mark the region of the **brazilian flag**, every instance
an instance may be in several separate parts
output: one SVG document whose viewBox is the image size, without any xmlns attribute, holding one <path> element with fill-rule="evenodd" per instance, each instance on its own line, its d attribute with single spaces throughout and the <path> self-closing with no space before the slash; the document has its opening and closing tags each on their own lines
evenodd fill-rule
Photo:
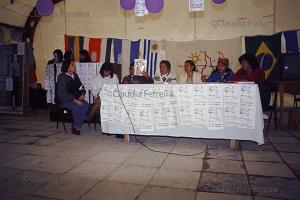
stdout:
<svg viewBox="0 0 300 200">
<path fill-rule="evenodd" d="M 261 36 L 263 35 L 247 37 L 246 36 L 245 41 L 246 53 L 252 53 L 256 55 L 258 61 L 260 66 L 265 72 L 266 79 L 270 81 L 276 81 L 280 79 L 279 60 L 281 52 L 281 33 L 278 33 L 273 35 L 267 36 Z"/>
</svg>

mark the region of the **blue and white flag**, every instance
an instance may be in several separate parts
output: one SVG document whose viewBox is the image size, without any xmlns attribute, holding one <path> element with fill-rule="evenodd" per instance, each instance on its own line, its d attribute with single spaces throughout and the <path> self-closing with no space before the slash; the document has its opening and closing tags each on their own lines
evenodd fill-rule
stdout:
<svg viewBox="0 0 300 200">
<path fill-rule="evenodd" d="M 291 30 L 293 31 L 288 31 L 282 32 L 281 41 L 281 52 L 284 53 L 291 53 L 300 52 L 299 48 L 300 46 L 300 31 L 298 30 Z"/>
<path fill-rule="evenodd" d="M 148 72 L 148 73 L 150 77 L 154 77 L 154 76 L 156 73 L 156 71 L 159 66 L 159 52 L 161 49 L 161 43 L 160 41 L 150 40 L 145 39 L 141 41 L 140 52 L 140 59 L 148 60 L 147 61 L 146 71 Z"/>
</svg>

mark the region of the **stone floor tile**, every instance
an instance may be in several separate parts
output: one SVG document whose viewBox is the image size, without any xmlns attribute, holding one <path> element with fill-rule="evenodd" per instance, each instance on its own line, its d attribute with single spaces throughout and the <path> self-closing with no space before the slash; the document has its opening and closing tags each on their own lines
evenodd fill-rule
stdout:
<svg viewBox="0 0 300 200">
<path fill-rule="evenodd" d="M 59 181 L 50 183 L 37 190 L 34 194 L 36 195 L 65 200 L 71 200 L 78 199 L 82 196 L 90 189 L 97 184 L 98 181 L 94 179 L 90 179 L 81 177 L 64 176 L 62 177 L 61 177 Z"/>
<path fill-rule="evenodd" d="M 138 200 L 194 200 L 196 193 L 195 191 L 190 190 L 186 190 L 171 188 L 151 187 L 147 187 L 139 196 Z"/>
<path fill-rule="evenodd" d="M 171 153 L 177 154 L 185 156 L 187 156 L 195 158 L 204 158 L 206 151 L 206 147 L 204 145 L 198 146 L 178 145 L 177 145 L 172 149 Z"/>
<path fill-rule="evenodd" d="M 199 192 L 197 194 L 196 200 L 252 200 L 252 197 L 250 196 L 240 195 L 232 194 L 216 193 Z"/>
<path fill-rule="evenodd" d="M 66 175 L 73 176 L 78 176 L 86 178 L 101 180 L 108 176 L 111 173 L 116 169 L 118 165 L 116 164 L 103 163 L 95 162 L 85 162 L 83 163 L 66 173 Z"/>
<path fill-rule="evenodd" d="M 293 170 L 298 176 L 299 179 L 300 175 L 300 153 L 287 153 L 281 152 L 280 154 L 285 161 Z"/>
<path fill-rule="evenodd" d="M 242 151 L 242 154 L 245 161 L 261 161 L 278 162 L 282 162 L 282 160 L 278 154 L 277 152 L 259 151 Z"/>
<path fill-rule="evenodd" d="M 280 198 L 281 199 L 277 198 L 264 197 L 254 196 L 254 200 L 285 200 Z"/>
<path fill-rule="evenodd" d="M 284 152 L 295 152 L 300 153 L 300 145 L 298 144 L 284 144 L 274 143 L 274 146 L 279 150 L 277 151 Z"/>
<path fill-rule="evenodd" d="M 9 135 L 0 135 L 0 142 L 3 142 L 8 141 L 14 139 L 15 139 L 19 136 L 11 135 L 7 134 Z"/>
<path fill-rule="evenodd" d="M 167 154 L 161 153 L 152 152 L 148 150 L 144 149 L 142 149 L 138 151 L 130 156 L 125 162 L 126 165 L 128 165 L 143 166 L 148 167 L 160 167 L 167 156 Z"/>
<path fill-rule="evenodd" d="M 4 168 L 0 168 L 0 182 L 1 182 L 17 174 L 23 172 L 20 170 L 14 169 Z"/>
<path fill-rule="evenodd" d="M 7 141 L 5 142 L 8 143 L 23 144 L 29 144 L 33 143 L 41 138 L 37 137 L 34 137 L 22 136 L 23 137 L 18 137 L 18 138 Z"/>
<path fill-rule="evenodd" d="M 291 178 L 295 178 L 295 176 L 291 170 L 283 163 L 279 163 L 263 162 L 259 162 L 245 161 L 245 164 L 248 174 L 253 175 L 267 176 L 284 177 Z"/>
<path fill-rule="evenodd" d="M 129 153 L 121 152 L 103 151 L 89 159 L 91 161 L 107 163 L 116 164 L 120 164 L 126 160 L 131 154 Z"/>
<path fill-rule="evenodd" d="M 137 151 L 138 149 L 142 148 L 142 145 L 134 143 L 131 143 L 127 144 L 122 141 L 122 143 L 114 144 L 106 146 L 105 149 L 107 151 L 119 152 L 126 153 L 133 153 Z"/>
<path fill-rule="evenodd" d="M 113 172 L 107 179 L 107 180 L 117 182 L 121 182 L 135 184 L 141 184 L 146 185 L 151 179 L 157 170 L 156 168 L 141 167 L 125 165 L 122 165 Z"/>
<path fill-rule="evenodd" d="M 255 151 L 275 151 L 274 147 L 270 144 L 265 144 L 259 145 L 255 142 L 247 141 L 242 141 L 240 142 L 241 148 L 242 150 Z"/>
<path fill-rule="evenodd" d="M 21 156 L 23 156 L 19 154 L 15 154 L 6 152 L 4 153 L 5 152 L 0 152 L 0 164 L 16 158 Z"/>
<path fill-rule="evenodd" d="M 200 181 L 198 188 L 199 191 L 205 192 L 209 192 L 226 193 L 237 194 L 250 195 L 250 185 L 248 184 L 247 177 L 246 175 L 230 174 L 219 173 L 203 172 L 201 176 Z"/>
<path fill-rule="evenodd" d="M 270 136 L 268 137 L 271 142 L 273 143 L 277 143 L 292 144 L 300 144 L 299 138 L 298 140 L 296 137 L 282 137 Z"/>
<path fill-rule="evenodd" d="M 199 172 L 202 170 L 203 166 L 203 160 L 201 159 L 197 159 L 189 157 L 180 156 L 174 155 L 169 155 L 166 160 L 165 160 L 163 165 L 162 168 L 178 170 L 187 171 L 192 171 Z"/>
<path fill-rule="evenodd" d="M 37 172 L 29 171 L 25 171 L 25 172 L 17 174 L 17 175 L 11 177 L 5 181 L 4 182 L 0 182 L 0 191 L 11 192 L 13 192 L 25 194 L 31 194 L 35 191 L 40 188 L 44 185 L 50 183 L 57 182 L 61 181 L 58 175 L 46 173 Z"/>
<path fill-rule="evenodd" d="M 215 149 L 210 149 L 207 151 L 206 158 L 209 158 L 222 159 L 229 160 L 242 160 L 242 157 L 240 151 L 232 150 Z"/>
<path fill-rule="evenodd" d="M 300 199 L 300 183 L 298 180 L 294 179 L 289 179 L 273 177 L 260 177 L 250 176 L 250 181 L 252 190 L 254 191 L 254 195 L 257 196 L 271 197 L 287 199 L 293 199 L 297 200 Z"/>
<path fill-rule="evenodd" d="M 135 200 L 143 189 L 145 187 L 141 185 L 137 185 L 121 183 L 109 182 L 105 181 L 96 185 L 93 189 L 88 192 L 83 196 L 82 200 L 131 200 Z"/>
<path fill-rule="evenodd" d="M 230 149 L 230 142 L 229 140 L 217 139 L 202 139 L 201 141 L 205 144 L 207 145 L 208 149 Z"/>
<path fill-rule="evenodd" d="M 242 161 L 231 160 L 213 159 L 205 159 L 204 162 L 204 171 L 217 172 L 229 173 L 234 174 L 246 174 L 243 163 Z"/>
<path fill-rule="evenodd" d="M 48 146 L 62 141 L 65 139 L 59 138 L 50 137 L 52 138 L 48 137 L 45 137 L 47 138 L 42 138 L 34 142 L 35 146 L 36 145 Z"/>
<path fill-rule="evenodd" d="M 183 189 L 190 189 L 195 190 L 197 187 L 200 176 L 200 172 L 190 172 L 182 171 L 167 169 L 159 169 L 153 178 L 150 183 L 151 186 L 156 186 L 167 187 Z"/>
<path fill-rule="evenodd" d="M 50 158 L 35 156 L 31 156 L 28 155 L 20 157 L 17 158 L 2 164 L 1 165 L 5 167 L 27 170 L 39 171 L 53 173 L 63 173 L 80 164 L 80 161 L 74 160 L 69 160 L 58 158 Z"/>
</svg>

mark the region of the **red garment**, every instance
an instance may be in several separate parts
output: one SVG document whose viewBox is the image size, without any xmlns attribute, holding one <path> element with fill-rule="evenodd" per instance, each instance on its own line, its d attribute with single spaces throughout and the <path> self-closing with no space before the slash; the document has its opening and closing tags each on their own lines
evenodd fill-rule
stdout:
<svg viewBox="0 0 300 200">
<path fill-rule="evenodd" d="M 29 75 L 29 84 L 30 86 L 35 84 L 37 81 L 37 77 L 35 72 L 36 68 L 36 66 L 34 65 L 30 68 Z"/>
<path fill-rule="evenodd" d="M 248 74 L 245 70 L 241 68 L 236 72 L 231 80 L 232 81 L 236 82 L 241 81 L 255 82 L 256 83 L 259 85 L 263 85 L 265 82 L 265 75 L 264 71 L 260 68 L 255 69 L 252 73 Z"/>
</svg>

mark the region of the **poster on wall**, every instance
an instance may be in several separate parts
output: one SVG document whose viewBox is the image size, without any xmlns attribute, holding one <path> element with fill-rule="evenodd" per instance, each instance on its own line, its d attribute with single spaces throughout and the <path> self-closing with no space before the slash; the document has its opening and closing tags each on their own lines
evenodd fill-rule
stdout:
<svg viewBox="0 0 300 200">
<path fill-rule="evenodd" d="M 204 0 L 189 0 L 189 12 L 200 11 L 204 11 Z"/>
</svg>

